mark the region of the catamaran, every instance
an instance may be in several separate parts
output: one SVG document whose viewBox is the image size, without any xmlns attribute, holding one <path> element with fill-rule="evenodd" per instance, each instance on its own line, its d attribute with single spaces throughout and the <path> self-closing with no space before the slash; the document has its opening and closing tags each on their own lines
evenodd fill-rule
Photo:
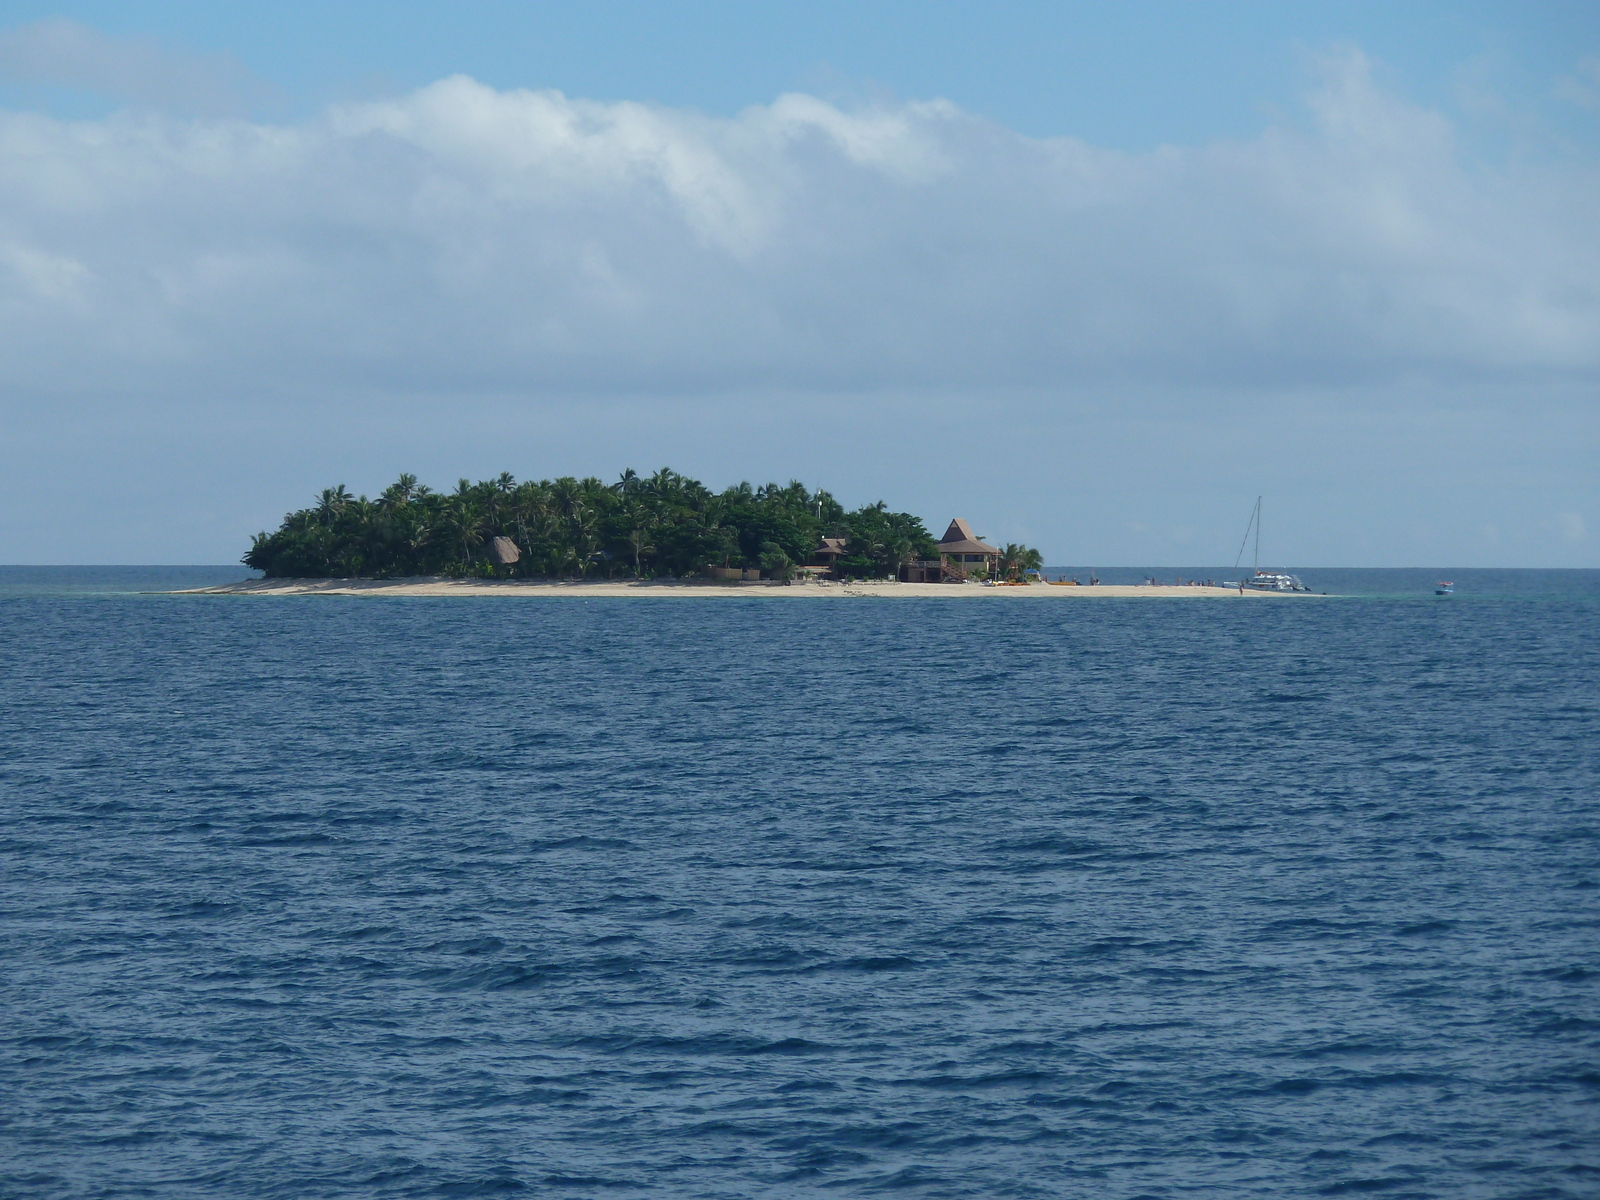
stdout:
<svg viewBox="0 0 1600 1200">
<path fill-rule="evenodd" d="M 1258 495 L 1236 559 L 1235 570 L 1239 567 L 1244 548 L 1249 543 L 1252 527 L 1255 532 L 1255 564 L 1251 575 L 1240 580 L 1224 581 L 1224 587 L 1279 592 L 1308 592 L 1312 590 L 1296 575 L 1279 571 L 1264 571 L 1259 566 L 1259 556 L 1262 498 Z"/>
</svg>

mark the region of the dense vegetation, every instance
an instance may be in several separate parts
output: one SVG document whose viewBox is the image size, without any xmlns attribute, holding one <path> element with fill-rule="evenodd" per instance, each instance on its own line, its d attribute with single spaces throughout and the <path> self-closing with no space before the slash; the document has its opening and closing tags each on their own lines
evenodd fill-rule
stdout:
<svg viewBox="0 0 1600 1200">
<path fill-rule="evenodd" d="M 474 484 L 463 479 L 452 493 L 435 493 L 407 474 L 373 500 L 349 494 L 343 486 L 323 492 L 316 506 L 288 514 L 278 531 L 259 534 L 241 561 L 271 577 L 397 577 L 421 575 L 558 578 L 682 576 L 704 572 L 710 566 L 758 568 L 780 578 L 812 555 L 824 536 L 847 538 L 847 555 L 837 565 L 842 574 L 865 578 L 892 576 L 904 561 L 936 556 L 933 540 L 919 518 L 889 511 L 882 502 L 848 512 L 825 491 L 811 492 L 798 482 L 752 488 L 747 482 L 716 494 L 697 481 L 664 469 L 644 478 L 630 470 L 609 486 L 593 478 L 518 483 L 510 474 Z M 512 539 L 522 555 L 513 565 L 497 565 L 488 550 L 497 535 Z"/>
</svg>

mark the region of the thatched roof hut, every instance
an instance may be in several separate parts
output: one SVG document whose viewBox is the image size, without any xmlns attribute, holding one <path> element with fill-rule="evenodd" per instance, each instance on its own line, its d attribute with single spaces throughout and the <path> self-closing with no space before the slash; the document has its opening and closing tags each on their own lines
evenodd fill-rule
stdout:
<svg viewBox="0 0 1600 1200">
<path fill-rule="evenodd" d="M 508 565 L 516 563 L 521 557 L 520 550 L 512 539 L 504 536 L 496 536 L 491 541 L 488 548 L 489 555 L 498 565 Z"/>
<path fill-rule="evenodd" d="M 937 547 L 941 554 L 963 555 L 999 556 L 1000 550 L 979 540 L 966 520 L 961 518 L 955 518 L 951 523 Z"/>
<path fill-rule="evenodd" d="M 847 551 L 847 539 L 840 537 L 824 537 L 820 546 L 812 553 L 812 562 L 821 565 L 831 565 L 839 558 L 844 556 Z"/>
</svg>

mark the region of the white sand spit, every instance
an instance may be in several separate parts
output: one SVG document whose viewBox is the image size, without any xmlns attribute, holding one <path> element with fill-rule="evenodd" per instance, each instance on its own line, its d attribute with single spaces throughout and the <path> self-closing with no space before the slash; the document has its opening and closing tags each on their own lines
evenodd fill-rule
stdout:
<svg viewBox="0 0 1600 1200">
<path fill-rule="evenodd" d="M 1310 593 L 1275 593 L 1202 586 L 1084 586 L 1041 584 L 987 587 L 975 584 L 921 584 L 890 582 L 842 583 L 817 581 L 787 585 L 766 582 L 722 583 L 676 581 L 556 582 L 461 580 L 427 577 L 379 580 L 347 579 L 305 579 L 255 580 L 176 593 L 190 595 L 425 597 L 621 598 L 808 599 L 888 597 L 905 598 L 1028 600 L 1111 598 L 1258 599 L 1304 596 Z"/>
</svg>

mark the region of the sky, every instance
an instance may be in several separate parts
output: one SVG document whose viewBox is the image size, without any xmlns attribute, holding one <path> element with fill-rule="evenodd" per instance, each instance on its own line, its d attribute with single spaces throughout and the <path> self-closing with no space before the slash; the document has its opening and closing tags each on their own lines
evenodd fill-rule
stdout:
<svg viewBox="0 0 1600 1200">
<path fill-rule="evenodd" d="M 0 2 L 0 563 L 226 562 L 329 484 L 374 494 L 404 470 L 446 489 L 459 477 L 599 475 L 669 466 L 714 485 L 799 479 L 857 505 L 881 498 L 939 530 L 960 514 L 991 539 L 1036 544 L 1052 564 L 1230 565 L 1257 495 L 1264 496 L 1264 558 L 1285 566 L 1600 566 L 1600 5 L 1582 4 L 1011 3 L 33 4 Z"/>
</svg>

